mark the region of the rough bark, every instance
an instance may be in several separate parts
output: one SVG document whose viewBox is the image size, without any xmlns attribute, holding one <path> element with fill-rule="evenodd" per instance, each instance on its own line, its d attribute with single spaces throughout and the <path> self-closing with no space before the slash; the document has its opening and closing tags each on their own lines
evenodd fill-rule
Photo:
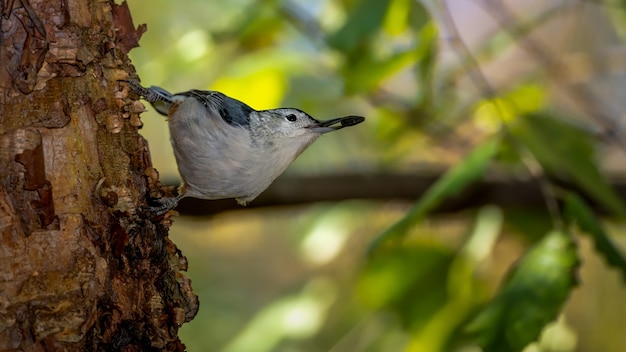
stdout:
<svg viewBox="0 0 626 352">
<path fill-rule="evenodd" d="M 157 172 L 152 168 L 147 143 L 139 134 L 141 105 L 128 99 L 126 89 L 117 81 L 134 72 L 126 53 L 135 46 L 145 27 L 134 28 L 126 6 L 100 0 L 1 0 L 0 7 L 0 243 L 0 350 L 51 351 L 115 350 L 134 351 L 185 349 L 177 335 L 179 326 L 195 317 L 199 305 L 188 280 L 180 271 L 186 270 L 186 260 L 167 236 L 169 220 L 151 213 L 146 206 L 147 195 L 157 197 L 160 191 Z"/>
</svg>

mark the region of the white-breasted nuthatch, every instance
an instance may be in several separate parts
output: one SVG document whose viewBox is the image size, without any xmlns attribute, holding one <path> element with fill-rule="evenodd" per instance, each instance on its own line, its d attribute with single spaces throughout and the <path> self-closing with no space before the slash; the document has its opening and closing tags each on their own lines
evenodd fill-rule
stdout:
<svg viewBox="0 0 626 352">
<path fill-rule="evenodd" d="M 137 81 L 126 81 L 132 91 L 146 100 L 161 114 L 167 116 L 172 144 L 179 172 L 183 182 L 177 197 L 164 200 L 156 210 L 162 212 L 172 209 L 183 197 L 193 197 L 203 199 L 216 199 L 235 198 L 239 204 L 244 205 L 253 200 L 269 186 L 289 165 L 308 146 L 324 133 L 334 131 L 363 122 L 365 117 L 347 116 L 320 122 L 303 111 L 292 108 L 283 108 L 257 111 L 244 103 L 216 91 L 194 90 L 173 94 L 159 87 L 144 88 Z"/>
</svg>

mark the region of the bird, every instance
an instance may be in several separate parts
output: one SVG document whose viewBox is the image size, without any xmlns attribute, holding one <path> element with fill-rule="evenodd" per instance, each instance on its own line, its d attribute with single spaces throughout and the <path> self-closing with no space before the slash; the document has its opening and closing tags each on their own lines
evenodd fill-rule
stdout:
<svg viewBox="0 0 626 352">
<path fill-rule="evenodd" d="M 217 91 L 195 89 L 173 94 L 158 86 L 143 87 L 135 80 L 125 80 L 130 90 L 148 102 L 162 115 L 166 116 L 172 145 L 179 173 L 183 181 L 175 197 L 163 198 L 158 201 L 159 205 L 152 208 L 159 214 L 175 208 L 181 198 L 188 197 L 211 200 L 233 198 L 241 205 L 245 206 L 265 190 L 307 147 L 324 134 L 359 124 L 364 121 L 365 117 L 352 115 L 321 121 L 296 108 L 284 108 L 257 110 L 242 102 Z"/>
</svg>

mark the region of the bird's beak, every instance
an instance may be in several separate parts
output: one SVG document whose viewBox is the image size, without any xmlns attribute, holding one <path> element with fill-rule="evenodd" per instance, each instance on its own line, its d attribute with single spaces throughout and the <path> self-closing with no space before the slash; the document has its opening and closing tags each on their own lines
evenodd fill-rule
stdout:
<svg viewBox="0 0 626 352">
<path fill-rule="evenodd" d="M 321 134 L 334 131 L 341 129 L 345 127 L 357 125 L 365 120 L 365 118 L 360 116 L 347 116 L 323 121 L 318 121 L 310 126 L 307 127 L 313 131 Z"/>
</svg>

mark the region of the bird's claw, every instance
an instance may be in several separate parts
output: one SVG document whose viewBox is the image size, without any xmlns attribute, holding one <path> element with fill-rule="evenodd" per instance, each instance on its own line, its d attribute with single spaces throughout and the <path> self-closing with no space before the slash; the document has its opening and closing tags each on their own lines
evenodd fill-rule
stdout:
<svg viewBox="0 0 626 352">
<path fill-rule="evenodd" d="M 155 199 L 150 199 L 149 203 L 155 204 L 149 206 L 149 210 L 159 216 L 164 214 L 168 211 L 173 209 L 177 206 L 179 201 L 184 197 L 178 194 L 178 196 Z"/>
</svg>

